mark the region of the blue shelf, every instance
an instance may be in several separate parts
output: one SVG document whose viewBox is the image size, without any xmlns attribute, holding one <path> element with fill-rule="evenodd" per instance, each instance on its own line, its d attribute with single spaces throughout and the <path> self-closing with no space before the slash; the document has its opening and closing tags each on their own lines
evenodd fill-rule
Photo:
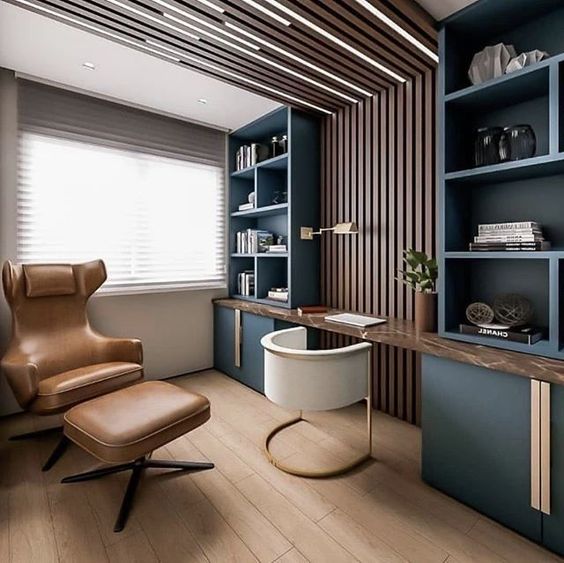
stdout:
<svg viewBox="0 0 564 563">
<path fill-rule="evenodd" d="M 232 296 L 234 299 L 238 299 L 262 304 L 276 306 L 284 308 L 290 308 L 289 303 L 270 299 L 263 298 L 259 298 L 252 296 L 246 296 L 235 294 Z"/>
<path fill-rule="evenodd" d="M 463 183 L 494 182 L 498 182 L 513 181 L 538 177 L 550 176 L 564 173 L 564 153 L 559 153 L 555 155 L 545 155 L 517 161 L 506 162 L 498 164 L 448 173 L 445 174 L 445 180 L 449 182 Z"/>
<path fill-rule="evenodd" d="M 510 98 L 512 104 L 539 96 L 548 94 L 549 86 L 549 66 L 556 60 L 562 60 L 564 56 L 550 58 L 510 74 L 459 90 L 445 96 L 444 103 L 469 109 L 479 107 L 484 109 L 505 103 Z"/>
<path fill-rule="evenodd" d="M 288 203 L 282 203 L 263 207 L 240 211 L 238 211 L 231 213 L 231 217 L 247 217 L 251 218 L 258 217 L 266 217 L 270 216 L 283 214 L 287 212 L 288 208 Z"/>
<path fill-rule="evenodd" d="M 260 258 L 287 258 L 289 253 L 275 252 L 270 253 L 243 253 L 245 254 L 237 253 L 232 253 L 231 256 L 233 258 L 253 258 L 255 257 Z"/>
<path fill-rule="evenodd" d="M 260 162 L 255 165 L 231 173 L 231 177 L 238 178 L 253 179 L 255 169 L 260 169 L 283 170 L 287 168 L 288 162 L 288 154 L 286 153 Z"/>
<path fill-rule="evenodd" d="M 512 351 L 544 356 L 550 356 L 555 354 L 555 349 L 548 340 L 542 340 L 532 345 L 530 345 L 493 338 L 462 334 L 455 331 L 446 331 L 442 336 L 454 340 L 503 349 Z"/>
<path fill-rule="evenodd" d="M 229 242 L 230 251 L 236 250 L 237 233 L 250 228 L 264 230 L 284 238 L 289 251 L 283 253 L 229 254 L 229 286 L 230 296 L 238 293 L 238 274 L 254 271 L 255 291 L 256 297 L 236 297 L 254 302 L 287 308 L 319 302 L 319 262 L 320 246 L 319 241 L 305 241 L 300 239 L 298 225 L 319 225 L 320 196 L 319 191 L 321 160 L 319 141 L 320 135 L 319 117 L 294 108 L 282 107 L 229 134 L 228 145 L 230 173 L 229 178 Z M 289 152 L 260 162 L 244 170 L 234 171 L 237 150 L 243 145 L 254 143 L 269 144 L 272 137 L 287 134 Z M 266 295 L 272 287 L 289 287 L 289 304 L 267 299 Z M 255 193 L 255 208 L 239 211 L 237 206 L 247 201 L 251 192 Z M 288 197 L 285 203 L 273 204 L 285 191 Z M 297 190 L 299 197 L 292 197 Z"/>
<path fill-rule="evenodd" d="M 445 259 L 549 259 L 553 258 L 560 259 L 564 259 L 564 250 L 555 249 L 550 251 L 494 251 L 490 252 L 482 251 L 459 251 L 444 252 Z"/>
</svg>

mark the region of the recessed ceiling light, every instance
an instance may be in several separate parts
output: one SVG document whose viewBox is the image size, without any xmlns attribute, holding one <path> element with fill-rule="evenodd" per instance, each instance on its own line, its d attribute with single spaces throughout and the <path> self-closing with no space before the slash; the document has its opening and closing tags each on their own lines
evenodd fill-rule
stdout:
<svg viewBox="0 0 564 563">
<path fill-rule="evenodd" d="M 204 105 L 208 104 L 207 99 L 201 98 L 197 100 L 198 103 Z"/>
<path fill-rule="evenodd" d="M 264 0 L 269 4 L 276 7 L 280 10 L 311 29 L 358 57 L 367 62 L 371 65 L 402 83 L 406 82 L 406 79 L 354 47 L 297 13 L 276 0 Z M 251 0 L 243 0 L 248 3 Z"/>
<path fill-rule="evenodd" d="M 250 38 L 256 42 L 268 47 L 273 50 L 314 70 L 368 97 L 372 97 L 373 93 L 354 84 L 333 73 L 328 71 L 293 53 L 282 48 L 275 44 L 265 40 L 229 22 L 225 22 L 226 26 Z"/>
<path fill-rule="evenodd" d="M 328 115 L 335 113 L 324 108 L 266 85 L 215 65 L 181 52 L 148 39 L 147 43 L 165 50 L 179 57 L 183 61 L 191 61 L 197 64 L 234 78 L 238 81 L 245 82 L 289 100 L 297 102 L 301 104 L 312 108 Z"/>
<path fill-rule="evenodd" d="M 354 0 L 359 4 L 363 6 L 380 20 L 409 42 L 434 61 L 436 62 L 440 61 L 438 55 L 431 50 L 396 23 L 372 4 L 366 0 Z"/>
<path fill-rule="evenodd" d="M 89 62 L 87 61 L 82 63 L 82 66 L 87 69 L 93 71 L 96 69 L 96 65 L 92 62 Z"/>
</svg>

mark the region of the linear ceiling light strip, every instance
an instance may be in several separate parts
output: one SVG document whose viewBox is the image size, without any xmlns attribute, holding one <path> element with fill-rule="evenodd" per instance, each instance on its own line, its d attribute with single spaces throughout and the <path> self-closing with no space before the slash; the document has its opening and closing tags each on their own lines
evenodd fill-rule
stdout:
<svg viewBox="0 0 564 563">
<path fill-rule="evenodd" d="M 373 93 L 354 84 L 333 73 L 326 70 L 296 55 L 289 51 L 282 48 L 275 44 L 265 40 L 255 35 L 236 25 L 226 22 L 225 25 L 230 28 L 250 38 L 256 42 L 280 53 L 287 57 L 292 59 L 350 88 L 368 97 L 372 96 Z"/>
<path fill-rule="evenodd" d="M 191 61 L 198 65 L 204 66 L 222 74 L 232 77 L 239 81 L 245 82 L 264 90 L 275 94 L 286 99 L 293 101 L 329 115 L 333 115 L 333 112 L 324 108 L 283 92 L 271 87 L 215 65 L 163 45 L 151 40 L 147 40 L 147 43 L 165 50 L 175 55 L 182 61 Z"/>
<path fill-rule="evenodd" d="M 224 13 L 225 11 L 224 9 L 211 2 L 208 0 L 196 0 L 200 3 L 220 13 Z"/>
<path fill-rule="evenodd" d="M 144 17 L 149 20 L 162 25 L 167 28 L 189 37 L 196 40 L 199 40 L 199 37 L 192 33 L 186 31 L 165 21 L 163 22 L 161 19 L 146 13 L 142 11 L 117 0 L 104 0 L 107 2 L 114 5 L 125 9 L 131 11 L 131 12 Z"/>
<path fill-rule="evenodd" d="M 178 58 L 169 55 L 147 46 L 142 43 L 137 42 L 121 36 L 121 35 L 104 30 L 75 18 L 68 16 L 57 11 L 47 8 L 26 0 L 12 0 L 15 2 L 32 8 L 35 10 L 49 14 L 78 26 L 95 32 L 105 36 L 110 37 L 148 52 L 153 53 L 176 62 L 181 62 Z"/>
<path fill-rule="evenodd" d="M 386 15 L 367 0 L 354 0 L 362 6 L 399 35 L 405 39 L 432 60 L 438 64 L 439 59 L 438 55 L 430 49 Z"/>
<path fill-rule="evenodd" d="M 231 38 L 255 50 L 259 50 L 259 47 L 250 42 L 240 38 L 236 35 L 228 32 L 214 25 L 199 17 L 192 14 L 185 10 L 183 10 L 170 3 L 163 0 L 151 0 L 156 4 L 181 15 L 215 31 L 216 32 Z"/>
<path fill-rule="evenodd" d="M 187 27 L 195 32 L 210 38 L 242 53 L 265 63 L 295 77 L 310 83 L 347 101 L 353 103 L 358 103 L 359 100 L 309 77 L 247 49 L 241 47 L 214 34 L 199 28 L 169 13 L 163 12 L 162 15 L 166 18 Z M 104 0 L 147 19 L 171 27 L 171 25 L 154 16 L 150 15 L 119 0 Z"/>
<path fill-rule="evenodd" d="M 399 82 L 404 83 L 406 79 L 369 56 L 314 23 L 282 4 L 275 0 L 264 0 L 299 22 L 326 38 L 332 42 L 358 57 L 374 67 L 390 76 Z M 252 0 L 241 0 L 249 5 Z"/>
<path fill-rule="evenodd" d="M 310 83 L 350 102 L 357 104 L 358 100 L 350 96 L 312 79 L 304 75 L 250 51 L 205 30 L 199 28 L 194 25 L 166 12 L 161 12 L 164 17 L 189 28 L 197 33 L 209 37 L 213 40 L 221 43 L 246 55 L 254 58 L 294 76 Z M 187 33 L 156 17 L 146 13 L 119 0 L 104 0 L 107 2 L 138 15 L 166 26 Z"/>
<path fill-rule="evenodd" d="M 254 0 L 244 0 L 245 3 L 257 10 L 263 13 L 282 24 L 286 26 L 290 26 L 291 22 L 274 12 Z"/>
</svg>

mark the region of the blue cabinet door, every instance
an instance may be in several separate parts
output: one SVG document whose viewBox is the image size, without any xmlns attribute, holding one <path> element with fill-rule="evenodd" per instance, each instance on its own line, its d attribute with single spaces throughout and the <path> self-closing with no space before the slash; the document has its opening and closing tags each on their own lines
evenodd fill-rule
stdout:
<svg viewBox="0 0 564 563">
<path fill-rule="evenodd" d="M 526 378 L 498 372 L 445 359 L 424 355 L 422 361 L 422 478 L 431 485 L 537 542 L 541 541 L 542 514 L 530 507 L 531 488 L 530 479 L 530 381 Z"/>
<path fill-rule="evenodd" d="M 262 393 L 264 392 L 264 354 L 260 341 L 263 336 L 275 330 L 275 322 L 272 318 L 262 317 L 248 313 L 241 313 L 242 338 L 240 367 L 235 365 L 235 310 L 218 306 L 214 306 L 214 367 L 250 387 Z"/>
<path fill-rule="evenodd" d="M 543 515 L 543 542 L 546 547 L 564 556 L 564 386 L 552 384 L 551 389 L 551 515 Z"/>
<path fill-rule="evenodd" d="M 241 364 L 243 377 L 240 381 L 259 392 L 264 394 L 264 351 L 260 343 L 261 338 L 269 333 L 274 331 L 274 319 L 259 316 L 248 313 L 242 313 L 242 345 Z"/>
</svg>

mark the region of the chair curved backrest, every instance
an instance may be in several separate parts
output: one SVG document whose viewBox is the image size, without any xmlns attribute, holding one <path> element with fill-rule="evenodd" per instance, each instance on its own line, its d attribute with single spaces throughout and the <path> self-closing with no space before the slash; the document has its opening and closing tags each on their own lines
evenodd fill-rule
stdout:
<svg viewBox="0 0 564 563">
<path fill-rule="evenodd" d="M 18 357 L 35 366 L 38 379 L 41 380 L 57 373 L 94 363 L 99 335 L 91 329 L 86 312 L 87 301 L 106 279 L 106 269 L 103 260 L 97 260 L 82 264 L 14 264 L 9 261 L 4 263 L 2 274 L 4 292 L 12 314 L 12 336 L 5 358 Z"/>
<path fill-rule="evenodd" d="M 284 408 L 315 411 L 336 409 L 358 402 L 368 396 L 368 374 L 372 344 L 362 343 L 336 349 L 324 350 L 307 350 L 307 331 L 304 326 L 272 332 L 266 335 L 260 340 L 265 352 L 265 394 L 270 400 Z"/>
</svg>

